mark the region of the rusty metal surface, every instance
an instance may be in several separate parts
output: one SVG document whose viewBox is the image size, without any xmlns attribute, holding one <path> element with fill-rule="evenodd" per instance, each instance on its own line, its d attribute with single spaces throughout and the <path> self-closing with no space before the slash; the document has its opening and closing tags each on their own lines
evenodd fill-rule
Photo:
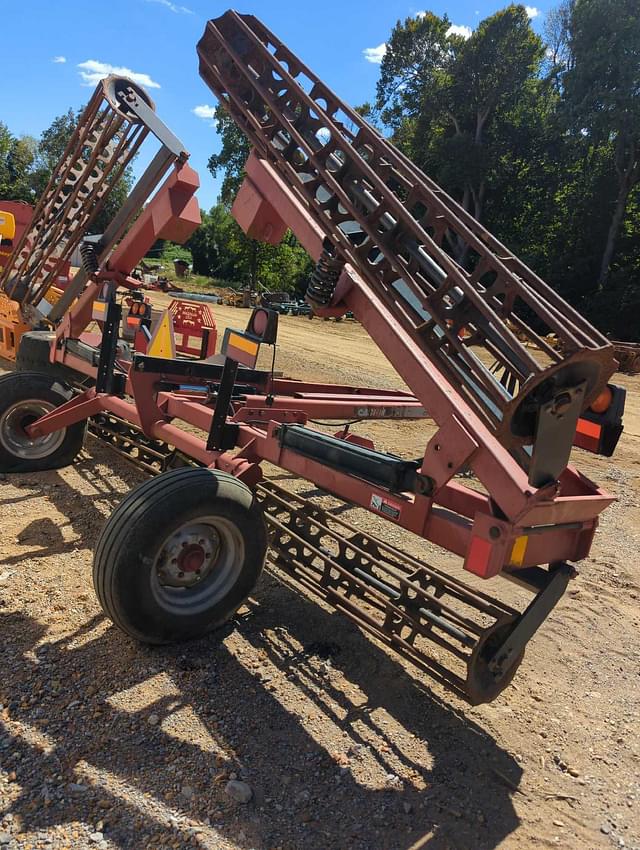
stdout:
<svg viewBox="0 0 640 850">
<path fill-rule="evenodd" d="M 521 655 L 503 677 L 495 677 L 487 670 L 483 650 L 494 637 L 498 637 L 515 624 L 519 612 L 455 579 L 423 561 L 415 559 L 375 537 L 358 529 L 334 514 L 271 481 L 264 481 L 256 488 L 271 532 L 268 564 L 308 592 L 319 597 L 391 649 L 474 704 L 493 700 L 510 682 L 521 660 Z"/>
<path fill-rule="evenodd" d="M 640 343 L 631 343 L 613 340 L 612 343 L 615 353 L 615 357 L 618 362 L 618 371 L 630 374 L 640 374 Z"/>
<path fill-rule="evenodd" d="M 201 75 L 255 147 L 279 172 L 296 198 L 304 203 L 327 238 L 327 263 L 335 276 L 335 258 L 356 268 L 414 341 L 508 447 L 532 443 L 540 405 L 566 388 L 585 382 L 585 408 L 614 371 L 613 348 L 607 340 L 433 182 L 323 84 L 282 42 L 254 17 L 230 11 L 208 23 L 198 47 Z M 487 363 L 497 359 L 512 376 L 517 390 L 514 396 L 490 373 Z M 551 332 L 562 342 L 561 354 L 544 339 Z M 466 257 L 464 268 L 452 258 L 452 245 Z"/>
<path fill-rule="evenodd" d="M 277 574 L 327 603 L 385 645 L 459 695 L 475 704 L 492 700 L 509 684 L 521 659 L 498 682 L 488 669 L 482 650 L 517 621 L 518 611 L 427 564 L 411 557 L 309 501 L 269 480 L 256 487 L 270 531 L 269 565 Z M 112 414 L 102 413 L 89 419 L 89 432 L 146 473 L 153 475 L 194 462 L 161 441 L 148 438 L 138 427 Z"/>
<path fill-rule="evenodd" d="M 122 176 L 150 131 L 135 117 L 122 108 L 118 98 L 131 87 L 153 107 L 152 103 L 139 87 L 125 78 L 109 77 L 97 86 L 87 106 L 80 117 L 76 129 L 37 206 L 30 224 L 23 234 L 0 278 L 0 289 L 20 303 L 25 314 L 39 305 L 73 251 L 90 229 L 92 223 L 105 204 L 110 192 Z"/>
</svg>

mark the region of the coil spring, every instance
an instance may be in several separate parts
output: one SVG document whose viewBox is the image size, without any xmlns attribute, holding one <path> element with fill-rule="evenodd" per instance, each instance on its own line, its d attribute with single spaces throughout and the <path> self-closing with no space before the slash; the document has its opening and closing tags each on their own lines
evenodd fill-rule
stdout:
<svg viewBox="0 0 640 850">
<path fill-rule="evenodd" d="M 98 250 L 95 243 L 87 242 L 83 242 L 79 249 L 81 257 L 82 267 L 85 272 L 89 277 L 97 272 L 99 268 Z"/>
<path fill-rule="evenodd" d="M 334 295 L 338 279 L 344 265 L 344 260 L 337 253 L 331 243 L 325 240 L 322 253 L 311 276 L 306 293 L 306 300 L 313 305 L 326 306 L 330 304 Z"/>
</svg>

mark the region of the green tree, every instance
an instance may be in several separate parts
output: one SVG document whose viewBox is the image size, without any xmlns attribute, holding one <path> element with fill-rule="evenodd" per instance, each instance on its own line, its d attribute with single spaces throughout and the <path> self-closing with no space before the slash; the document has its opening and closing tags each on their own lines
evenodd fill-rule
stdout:
<svg viewBox="0 0 640 850">
<path fill-rule="evenodd" d="M 249 141 L 223 107 L 219 105 L 216 110 L 215 119 L 218 131 L 222 141 L 220 153 L 210 155 L 207 167 L 214 177 L 218 176 L 219 171 L 223 171 L 223 180 L 219 198 L 221 202 L 230 207 L 241 184 L 244 176 L 244 166 L 251 150 Z"/>
<path fill-rule="evenodd" d="M 561 75 L 572 67 L 573 60 L 569 46 L 571 17 L 575 0 L 562 0 L 558 6 L 547 13 L 544 24 L 544 36 L 546 44 L 545 63 L 547 72 L 557 90 L 561 89 Z"/>
<path fill-rule="evenodd" d="M 56 117 L 49 126 L 42 133 L 38 141 L 32 176 L 32 183 L 34 192 L 38 198 L 43 193 L 56 166 L 60 160 L 75 129 L 78 115 L 70 108 L 66 113 Z"/>
<path fill-rule="evenodd" d="M 195 273 L 233 281 L 240 281 L 243 273 L 232 252 L 237 249 L 240 237 L 236 230 L 237 226 L 232 217 L 223 204 L 217 204 L 208 212 L 202 212 L 202 223 L 185 246 L 190 250 L 193 258 L 193 267 Z"/>
<path fill-rule="evenodd" d="M 245 235 L 224 204 L 216 204 L 209 213 L 203 213 L 201 225 L 193 235 L 185 247 L 191 251 L 195 273 L 209 276 L 261 290 L 284 290 L 291 291 L 302 288 L 310 273 L 312 266 L 310 259 L 291 233 L 287 233 L 281 243 L 274 246 L 251 239 Z"/>
<path fill-rule="evenodd" d="M 36 144 L 32 138 L 27 136 L 20 138 L 13 136 L 5 124 L 0 123 L 0 199 L 22 201 L 33 203 L 34 199 L 31 183 L 31 176 Z"/>
<path fill-rule="evenodd" d="M 223 179 L 218 203 L 203 220 L 203 224 L 194 235 L 188 245 L 192 251 L 195 271 L 248 285 L 255 289 L 280 290 L 302 289 L 312 269 L 311 260 L 291 232 L 287 233 L 279 245 L 270 245 L 247 237 L 235 221 L 229 211 L 244 177 L 244 166 L 251 149 L 249 141 L 223 107 L 219 106 L 216 112 L 217 127 L 222 141 L 220 152 L 209 157 L 208 168 L 215 177 L 222 171 Z"/>
<path fill-rule="evenodd" d="M 468 39 L 452 31 L 449 19 L 430 12 L 397 23 L 388 41 L 377 90 L 377 107 L 384 122 L 392 128 L 394 141 L 421 167 L 433 175 L 478 219 L 482 219 L 492 175 L 504 153 L 500 131 L 523 96 L 535 93 L 538 72 L 544 53 L 542 42 L 531 28 L 524 6 L 511 5 L 481 22 Z M 457 246 L 458 259 L 463 248 Z"/>
<path fill-rule="evenodd" d="M 570 62 L 563 79 L 565 112 L 573 132 L 584 137 L 593 149 L 610 146 L 616 184 L 616 192 L 609 209 L 607 234 L 601 257 L 598 279 L 599 286 L 604 286 L 607 280 L 632 191 L 640 180 L 640 16 L 637 0 L 578 0 L 572 5 L 568 25 Z"/>
</svg>

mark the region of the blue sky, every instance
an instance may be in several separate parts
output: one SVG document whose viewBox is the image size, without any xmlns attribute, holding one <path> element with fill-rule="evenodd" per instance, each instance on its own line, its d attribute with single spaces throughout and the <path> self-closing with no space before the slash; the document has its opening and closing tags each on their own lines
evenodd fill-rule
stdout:
<svg viewBox="0 0 640 850">
<path fill-rule="evenodd" d="M 217 101 L 199 77 L 195 47 L 208 20 L 226 11 L 227 4 L 198 0 L 1 0 L 0 120 L 16 135 L 39 135 L 58 114 L 86 104 L 98 79 L 114 68 L 147 84 L 159 115 L 182 140 L 191 154 L 191 163 L 201 176 L 200 203 L 205 210 L 215 203 L 220 183 L 206 169 L 207 158 L 220 146 L 211 119 L 207 117 Z M 384 43 L 396 21 L 428 9 L 440 15 L 445 13 L 461 32 L 468 32 L 483 18 L 507 4 L 479 0 L 438 0 L 432 3 L 412 5 L 404 0 L 319 0 L 307 4 L 270 0 L 254 0 L 236 10 L 255 14 L 347 102 L 354 106 L 374 97 Z M 535 29 L 541 29 L 545 13 L 555 3 L 531 1 L 528 11 Z M 137 172 L 146 164 L 146 155 L 136 163 Z"/>
</svg>

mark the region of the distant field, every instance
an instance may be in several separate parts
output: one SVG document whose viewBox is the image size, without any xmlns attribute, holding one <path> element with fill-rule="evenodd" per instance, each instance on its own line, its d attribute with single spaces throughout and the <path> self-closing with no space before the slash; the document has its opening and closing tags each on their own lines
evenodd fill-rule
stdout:
<svg viewBox="0 0 640 850">
<path fill-rule="evenodd" d="M 199 292 L 205 291 L 213 293 L 219 288 L 228 289 L 240 289 L 240 284 L 208 276 L 191 274 L 188 278 L 180 278 L 176 275 L 172 261 L 159 260 L 159 258 L 145 257 L 143 262 L 149 266 L 163 265 L 163 269 L 152 273 L 165 277 L 169 280 L 174 282 L 186 291 Z"/>
</svg>

